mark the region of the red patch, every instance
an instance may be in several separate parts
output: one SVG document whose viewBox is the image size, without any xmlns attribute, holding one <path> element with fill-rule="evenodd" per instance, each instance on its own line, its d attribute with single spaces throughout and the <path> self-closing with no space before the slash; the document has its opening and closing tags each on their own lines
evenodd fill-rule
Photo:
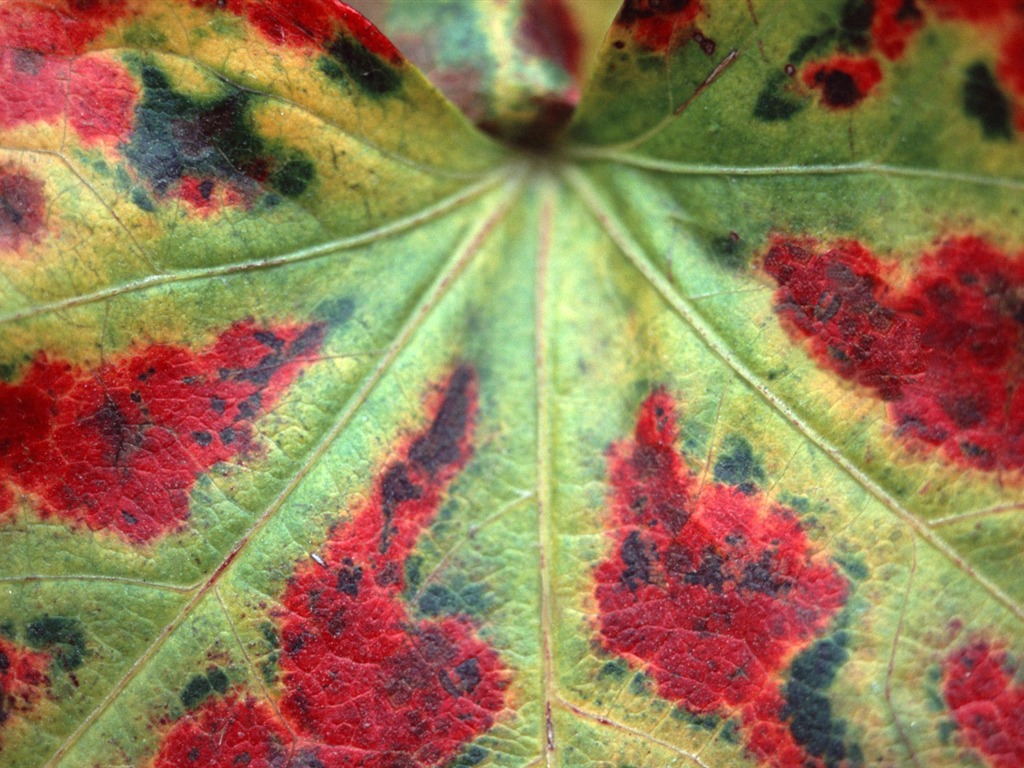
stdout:
<svg viewBox="0 0 1024 768">
<path fill-rule="evenodd" d="M 181 527 L 188 514 L 188 497 L 199 475 L 217 463 L 227 461 L 251 449 L 253 420 L 273 405 L 321 345 L 322 325 L 264 328 L 242 321 L 224 332 L 213 345 L 199 352 L 178 346 L 154 345 L 87 370 L 39 353 L 15 384 L 0 384 L 0 477 L 7 491 L 1 499 L 10 513 L 16 493 L 24 493 L 43 518 L 55 517 L 96 530 L 112 530 L 135 542 L 146 542 Z"/>
<path fill-rule="evenodd" d="M 1024 687 L 1016 679 L 1017 665 L 1010 662 L 1003 648 L 984 640 L 978 640 L 952 653 L 945 660 L 943 680 L 945 700 L 967 744 L 982 754 L 993 768 L 1018 768 L 1024 764 Z"/>
<path fill-rule="evenodd" d="M 44 228 L 46 198 L 42 181 L 23 172 L 0 166 L 0 250 L 19 251 L 23 245 L 36 239 Z"/>
<path fill-rule="evenodd" d="M 187 714 L 177 722 L 164 741 L 153 766 L 159 768 L 275 768 L 285 765 L 292 740 L 270 707 L 249 697 L 242 698 L 236 693 L 229 693 L 226 697 L 209 700 L 197 711 Z"/>
<path fill-rule="evenodd" d="M 871 34 L 873 43 L 886 58 L 893 60 L 902 56 L 910 39 L 924 26 L 924 16 L 913 0 L 874 0 L 874 15 L 872 19 Z"/>
<path fill-rule="evenodd" d="M 453 373 L 433 407 L 432 425 L 406 443 L 381 473 L 367 502 L 328 542 L 323 558 L 326 568 L 311 561 L 299 566 L 282 599 L 288 611 L 281 620 L 283 682 L 287 691 L 281 709 L 300 735 L 322 745 L 321 756 L 330 765 L 358 764 L 364 768 L 442 764 L 457 755 L 463 746 L 492 727 L 496 716 L 505 706 L 506 673 L 496 652 L 476 636 L 474 626 L 464 617 L 414 622 L 400 596 L 405 586 L 405 563 L 422 532 L 436 514 L 445 489 L 470 456 L 472 425 L 477 407 L 476 378 L 472 369 L 464 365 Z"/>
<path fill-rule="evenodd" d="M 34 709 L 45 693 L 50 681 L 47 672 L 50 659 L 49 654 L 31 651 L 16 645 L 8 640 L 0 637 L 0 731 L 8 724 L 12 717 L 23 715 Z"/>
<path fill-rule="evenodd" d="M 0 9 L 0 43 L 4 48 L 24 50 L 49 55 L 68 57 L 83 52 L 89 44 L 98 38 L 111 26 L 128 14 L 126 0 L 50 0 L 47 4 L 9 0 Z"/>
<path fill-rule="evenodd" d="M 376 27 L 357 11 L 338 0 L 265 0 L 261 2 L 248 0 L 192 0 L 193 5 L 228 11 L 237 16 L 246 16 L 268 40 L 277 44 L 300 48 L 312 46 L 319 48 L 326 46 L 341 32 L 347 32 L 369 51 L 393 64 L 400 64 L 403 59 L 402 55 Z"/>
<path fill-rule="evenodd" d="M 887 274 L 877 259 L 857 242 L 842 241 L 827 247 L 808 239 L 776 238 L 765 259 L 764 268 L 777 281 L 776 308 L 790 337 L 803 340 L 818 363 L 871 390 L 888 402 L 889 415 L 901 437 L 941 448 L 946 455 L 963 464 L 981 469 L 1024 468 L 1024 390 L 1018 385 L 1024 372 L 1024 258 L 1012 259 L 978 237 L 951 238 L 921 260 L 913 277 L 902 288 L 894 285 L 895 275 Z"/>
<path fill-rule="evenodd" d="M 823 104 L 832 109 L 848 109 L 860 103 L 882 79 L 881 68 L 873 58 L 851 58 L 843 56 L 836 56 L 826 61 L 811 63 L 803 71 L 803 82 L 811 88 L 820 88 L 822 93 L 821 99 Z"/>
<path fill-rule="evenodd" d="M 122 66 L 111 60 L 92 57 L 73 58 L 123 12 L 122 3 L 80 2 L 65 8 L 43 8 L 37 5 L 17 4 L 0 10 L 0 127 L 11 127 L 34 122 L 53 123 L 64 117 L 85 144 L 126 142 L 131 129 L 138 90 L 135 81 Z"/>
<path fill-rule="evenodd" d="M 657 684 L 659 694 L 696 714 L 740 715 L 748 749 L 768 764 L 780 767 L 818 765 L 790 732 L 782 690 L 784 668 L 822 632 L 847 599 L 848 585 L 831 563 L 816 555 L 793 511 L 719 483 L 705 483 L 685 465 L 675 446 L 677 438 L 674 400 L 663 390 L 657 390 L 642 405 L 633 439 L 614 444 L 608 456 L 614 554 L 599 565 L 595 573 L 602 645 L 607 651 L 625 657 L 633 666 L 646 668 Z"/>
<path fill-rule="evenodd" d="M 575 78 L 580 76 L 582 49 L 582 37 L 574 16 L 563 0 L 527 0 L 523 10 L 523 15 L 519 30 L 519 38 L 524 49 L 544 59 L 552 61 Z"/>
<path fill-rule="evenodd" d="M 614 22 L 615 27 L 628 30 L 636 44 L 651 51 L 664 54 L 671 49 L 675 41 L 680 40 L 684 42 L 689 39 L 690 35 L 677 36 L 677 32 L 691 26 L 703 10 L 699 0 L 625 0 Z"/>
<path fill-rule="evenodd" d="M 495 650 L 477 637 L 474 625 L 464 616 L 416 622 L 400 597 L 405 587 L 405 563 L 420 536 L 436 515 L 446 489 L 472 454 L 471 435 L 477 407 L 477 382 L 473 369 L 462 365 L 450 377 L 430 407 L 432 422 L 426 430 L 405 440 L 379 476 L 370 495 L 350 521 L 333 532 L 321 557 L 299 564 L 282 597 L 284 611 L 279 618 L 283 695 L 279 708 L 297 743 L 291 765 L 357 766 L 361 768 L 405 768 L 440 765 L 457 756 L 464 746 L 491 727 L 506 704 L 507 673 Z M 167 742 L 180 742 L 179 731 L 194 740 L 222 730 L 241 705 L 236 700 L 204 705 L 198 729 L 190 718 L 176 725 Z M 213 768 L 233 768 L 236 753 L 213 747 L 199 764 Z M 198 763 L 158 762 L 158 766 L 191 766 Z M 187 745 L 174 748 L 174 755 L 189 754 Z"/>
</svg>

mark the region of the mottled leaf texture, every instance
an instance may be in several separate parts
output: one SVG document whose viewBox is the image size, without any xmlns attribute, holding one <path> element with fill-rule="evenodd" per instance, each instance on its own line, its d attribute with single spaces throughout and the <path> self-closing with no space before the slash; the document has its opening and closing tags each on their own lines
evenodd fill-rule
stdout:
<svg viewBox="0 0 1024 768">
<path fill-rule="evenodd" d="M 1018 0 L 463 0 L 368 0 L 357 10 L 334 0 L 0 0 L 0 764 L 14 768 L 642 768 L 1024 767 L 1024 8 Z"/>
</svg>

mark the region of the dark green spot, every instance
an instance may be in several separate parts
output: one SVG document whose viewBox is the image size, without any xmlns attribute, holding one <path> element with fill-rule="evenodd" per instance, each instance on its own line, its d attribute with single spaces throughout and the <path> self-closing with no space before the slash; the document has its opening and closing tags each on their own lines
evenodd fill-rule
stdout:
<svg viewBox="0 0 1024 768">
<path fill-rule="evenodd" d="M 78 619 L 58 616 L 48 616 L 44 616 L 29 622 L 26 628 L 26 641 L 31 648 L 48 651 L 62 670 L 69 671 L 75 669 L 82 664 L 86 651 L 85 636 Z"/>
<path fill-rule="evenodd" d="M 488 755 L 487 750 L 477 745 L 471 745 L 460 754 L 450 765 L 454 768 L 470 768 L 479 764 L 485 760 Z"/>
<path fill-rule="evenodd" d="M 206 674 L 209 681 L 211 688 L 215 691 L 222 694 L 228 690 L 229 684 L 229 679 L 224 671 L 218 667 L 215 667 Z"/>
<path fill-rule="evenodd" d="M 1012 139 L 1011 113 L 1009 101 L 996 82 L 990 70 L 984 63 L 979 62 L 972 65 L 966 70 L 963 91 L 963 106 L 966 114 L 979 122 L 984 136 L 989 139 Z"/>
<path fill-rule="evenodd" d="M 722 453 L 714 465 L 714 477 L 716 481 L 739 487 L 744 493 L 750 493 L 754 491 L 757 483 L 763 483 L 765 479 L 765 473 L 762 467 L 755 457 L 750 443 L 740 435 L 729 435 L 724 442 Z"/>
<path fill-rule="evenodd" d="M 783 75 L 770 77 L 759 94 L 753 112 L 755 118 L 765 122 L 778 122 L 787 121 L 804 109 L 808 103 L 806 99 L 798 99 L 788 94 L 785 89 L 786 79 Z"/>
<path fill-rule="evenodd" d="M 836 30 L 832 29 L 820 34 L 805 36 L 799 40 L 795 48 L 790 54 L 788 58 L 789 64 L 798 65 L 810 54 L 823 51 L 830 46 L 836 34 Z"/>
<path fill-rule="evenodd" d="M 155 212 L 156 207 L 152 199 L 143 189 L 137 187 L 132 189 L 130 197 L 132 202 L 141 210 L 151 213 Z"/>
<path fill-rule="evenodd" d="M 269 180 L 271 185 L 286 197 L 295 197 L 303 193 L 315 176 L 315 170 L 312 162 L 304 158 L 292 158 L 271 173 Z"/>
<path fill-rule="evenodd" d="M 630 681 L 629 688 L 630 692 L 636 695 L 642 696 L 650 694 L 650 681 L 646 674 L 642 672 L 637 672 Z"/>
<path fill-rule="evenodd" d="M 405 570 L 406 588 L 410 593 L 414 593 L 418 592 L 423 580 L 422 565 L 423 567 L 423 560 L 422 556 L 413 554 L 408 557 L 405 564 Z"/>
<path fill-rule="evenodd" d="M 628 673 L 629 669 L 626 663 L 620 660 L 607 661 L 602 667 L 599 673 L 599 677 L 609 677 L 618 680 L 622 680 Z"/>
<path fill-rule="evenodd" d="M 222 180 L 233 184 L 254 197 L 269 186 L 282 195 L 293 197 L 303 192 L 312 180 L 314 173 L 312 162 L 295 152 L 272 151 L 270 145 L 257 133 L 251 117 L 251 107 L 256 97 L 246 91 L 231 88 L 225 95 L 211 99 L 195 97 L 175 91 L 163 71 L 151 64 L 141 64 L 143 95 L 136 109 L 135 130 L 124 154 L 158 196 L 165 194 L 185 176 L 194 177 L 212 185 L 213 180 Z M 145 211 L 148 200 L 133 192 L 132 200 Z"/>
<path fill-rule="evenodd" d="M 721 732 L 721 738 L 728 743 L 733 744 L 738 744 L 740 741 L 739 728 L 737 722 L 731 719 L 726 722 L 726 723 Z"/>
<path fill-rule="evenodd" d="M 855 580 L 860 581 L 866 580 L 869 575 L 869 571 L 866 565 L 861 558 L 854 556 L 848 556 L 840 555 L 833 558 L 837 564 L 841 566 L 848 576 Z"/>
<path fill-rule="evenodd" d="M 830 701 L 825 692 L 833 682 L 838 671 L 848 658 L 846 647 L 849 638 L 846 630 L 839 630 L 832 636 L 818 641 L 795 658 L 790 669 L 790 678 L 782 690 L 785 704 L 782 714 L 783 720 L 788 720 L 791 734 L 811 755 L 821 758 L 827 768 L 839 768 L 848 757 L 848 748 L 845 742 L 847 729 L 845 720 L 834 717 Z"/>
<path fill-rule="evenodd" d="M 713 238 L 710 243 L 712 257 L 722 266 L 729 269 L 738 269 L 746 265 L 746 253 L 739 235 L 733 231 L 725 235 Z"/>
<path fill-rule="evenodd" d="M 373 96 L 381 96 L 392 95 L 400 89 L 402 82 L 402 77 L 396 69 L 357 41 L 343 34 L 336 38 L 326 49 L 330 58 L 321 58 L 319 64 L 321 71 L 329 78 L 340 81 L 351 79 L 363 91 Z"/>
<path fill-rule="evenodd" d="M 847 0 L 841 11 L 839 36 L 841 45 L 848 46 L 862 50 L 867 48 L 871 42 L 870 32 L 875 12 L 873 0 Z"/>
<path fill-rule="evenodd" d="M 947 719 L 940 721 L 938 728 L 939 736 L 940 740 L 943 745 L 950 745 L 952 734 L 959 729 L 954 721 Z"/>
<path fill-rule="evenodd" d="M 423 615 L 433 617 L 444 615 L 463 614 L 478 615 L 486 611 L 488 604 L 484 585 L 479 583 L 457 582 L 451 586 L 444 584 L 430 584 L 420 598 L 418 605 L 419 610 Z"/>
<path fill-rule="evenodd" d="M 180 695 L 180 699 L 183 705 L 188 709 L 192 709 L 205 699 L 212 691 L 209 679 L 205 674 L 193 676 L 188 682 Z"/>
<path fill-rule="evenodd" d="M 701 729 L 712 731 L 716 730 L 721 720 L 719 716 L 712 714 L 690 712 L 687 708 L 679 706 L 672 709 L 671 716 L 675 719 L 689 724 Z"/>
<path fill-rule="evenodd" d="M 332 326 L 339 326 L 347 322 L 351 317 L 354 311 L 355 302 L 350 298 L 345 297 L 330 300 L 323 302 L 317 306 L 316 311 L 319 316 L 323 318 Z M 412 557 L 407 561 L 406 568 L 406 573 L 407 583 L 409 583 Z"/>
</svg>

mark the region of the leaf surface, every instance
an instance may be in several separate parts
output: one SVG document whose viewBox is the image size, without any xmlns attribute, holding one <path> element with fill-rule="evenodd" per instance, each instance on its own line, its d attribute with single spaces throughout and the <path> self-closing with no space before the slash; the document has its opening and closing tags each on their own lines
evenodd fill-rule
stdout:
<svg viewBox="0 0 1024 768">
<path fill-rule="evenodd" d="M 355 11 L 333 0 L 50 3 L 4 0 L 0 5 L 0 357 L 0 757 L 10 766 L 710 766 L 1013 765 L 1024 759 L 1019 677 L 1024 597 L 1020 580 L 1024 462 L 1024 240 L 1019 209 L 1024 180 L 1024 17 L 1015 3 L 626 1 L 610 27 L 563 142 L 539 105 L 569 98 L 580 74 L 541 45 L 507 57 L 541 13 L 548 42 L 570 40 L 576 4 L 393 4 L 386 22 L 399 48 Z M 428 75 L 473 58 L 475 122 L 533 148 L 509 148 L 485 136 L 402 55 L 404 45 L 431 48 Z"/>
</svg>

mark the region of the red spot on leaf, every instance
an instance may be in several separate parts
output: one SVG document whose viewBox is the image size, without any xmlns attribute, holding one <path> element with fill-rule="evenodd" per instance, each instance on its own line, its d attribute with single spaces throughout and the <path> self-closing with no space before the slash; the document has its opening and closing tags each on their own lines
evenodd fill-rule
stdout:
<svg viewBox="0 0 1024 768">
<path fill-rule="evenodd" d="M 25 243 L 35 240 L 44 229 L 45 209 L 46 200 L 42 181 L 22 171 L 0 166 L 0 251 L 19 251 Z"/>
<path fill-rule="evenodd" d="M 1024 687 L 1016 678 L 1018 666 L 1010 661 L 1004 648 L 999 644 L 979 639 L 951 653 L 944 662 L 943 695 L 967 745 L 981 753 L 993 768 L 1018 768 L 1024 764 Z"/>
<path fill-rule="evenodd" d="M 0 43 L 3 47 L 65 57 L 83 52 L 90 43 L 102 36 L 108 28 L 129 13 L 126 0 L 53 0 L 43 3 L 9 0 L 0 9 Z"/>
<path fill-rule="evenodd" d="M 628 30 L 637 46 L 659 53 L 665 53 L 673 47 L 674 42 L 678 39 L 684 41 L 690 38 L 688 34 L 677 38 L 677 32 L 686 28 L 696 20 L 702 11 L 701 3 L 697 0 L 625 0 L 614 22 L 616 28 Z"/>
<path fill-rule="evenodd" d="M 349 522 L 334 530 L 322 553 L 298 566 L 281 599 L 285 610 L 276 618 L 280 634 L 283 695 L 278 704 L 288 729 L 297 737 L 293 757 L 282 765 L 359 766 L 363 768 L 408 768 L 440 765 L 456 757 L 466 744 L 491 728 L 506 702 L 507 673 L 496 651 L 479 638 L 468 617 L 453 616 L 437 620 L 415 620 L 400 597 L 405 587 L 405 563 L 422 532 L 435 517 L 446 489 L 472 454 L 471 435 L 477 407 L 477 381 L 473 369 L 463 365 L 455 370 L 430 404 L 431 424 L 423 431 L 404 440 L 380 474 L 370 494 Z M 200 714 L 178 722 L 166 741 L 178 743 L 181 731 L 195 740 L 222 729 L 242 704 L 232 700 L 202 706 Z M 233 768 L 234 752 L 211 749 L 200 764 L 214 768 Z M 185 762 L 157 763 L 161 766 L 193 765 Z M 186 747 L 175 747 L 174 755 L 187 754 Z"/>
<path fill-rule="evenodd" d="M 126 140 L 131 129 L 138 88 L 134 80 L 121 65 L 109 59 L 92 56 L 76 57 L 86 46 L 123 13 L 123 3 L 74 3 L 50 8 L 18 3 L 0 10 L 0 127 L 12 127 L 35 122 L 53 123 L 64 118 L 85 144 L 114 143 Z"/>
<path fill-rule="evenodd" d="M 29 650 L 1 637 L 0 640 L 0 731 L 8 724 L 12 717 L 22 716 L 34 709 L 45 694 L 50 682 L 47 672 L 50 659 L 48 654 Z"/>
<path fill-rule="evenodd" d="M 894 60 L 902 56 L 910 40 L 924 24 L 924 15 L 914 0 L 875 0 L 871 29 L 872 42 L 887 59 Z"/>
<path fill-rule="evenodd" d="M 580 75 L 582 48 L 582 36 L 574 17 L 564 0 L 526 0 L 519 31 L 519 39 L 525 50 L 556 63 L 562 69 L 577 79 Z"/>
<path fill-rule="evenodd" d="M 832 109 L 847 109 L 860 103 L 882 79 L 881 68 L 873 58 L 851 58 L 843 56 L 836 56 L 826 61 L 811 63 L 804 69 L 803 82 L 810 87 L 821 90 L 821 102 Z"/>
<path fill-rule="evenodd" d="M 642 404 L 633 438 L 613 445 L 609 457 L 614 554 L 598 566 L 595 575 L 602 647 L 648 670 L 656 682 L 659 694 L 696 714 L 740 715 L 748 749 L 768 764 L 779 767 L 818 765 L 791 732 L 781 687 L 786 666 L 822 632 L 846 600 L 848 585 L 831 563 L 816 555 L 793 511 L 727 485 L 704 482 L 687 467 L 675 446 L 677 436 L 674 400 L 663 390 L 657 390 Z"/>
<path fill-rule="evenodd" d="M 887 269 L 859 243 L 845 240 L 826 247 L 809 239 L 775 239 L 764 261 L 765 270 L 778 282 L 777 311 L 792 338 L 803 340 L 816 360 L 847 379 L 874 390 L 888 405 L 889 415 L 901 437 L 932 446 L 940 446 L 945 454 L 963 464 L 984 469 L 1024 467 L 1024 392 L 1018 385 L 1024 372 L 1024 259 L 1012 259 L 978 237 L 959 237 L 948 240 L 922 258 L 914 275 L 900 288 L 894 267 Z"/>
<path fill-rule="evenodd" d="M 201 473 L 250 449 L 253 420 L 273 405 L 319 347 L 324 329 L 319 325 L 266 328 L 242 321 L 224 332 L 212 346 L 200 351 L 169 345 L 154 345 L 87 370 L 40 352 L 14 384 L 0 384 L 0 475 L 6 488 L 3 512 L 11 513 L 16 494 L 24 494 L 43 518 L 55 517 L 96 530 L 112 530 L 134 542 L 146 542 L 180 527 L 188 515 L 188 495 Z"/>
<path fill-rule="evenodd" d="M 210 700 L 198 710 L 187 714 L 179 720 L 168 734 L 154 763 L 154 768 L 277 768 L 284 765 L 291 745 L 291 738 L 271 708 L 265 704 L 233 692 L 224 697 Z"/>
<path fill-rule="evenodd" d="M 356 10 L 337 0 L 264 0 L 260 2 L 252 0 L 192 0 L 194 5 L 227 11 L 237 16 L 246 16 L 271 43 L 299 48 L 313 47 L 318 49 L 329 44 L 341 32 L 346 32 L 370 52 L 394 64 L 402 63 L 403 56 L 377 28 Z"/>
</svg>

